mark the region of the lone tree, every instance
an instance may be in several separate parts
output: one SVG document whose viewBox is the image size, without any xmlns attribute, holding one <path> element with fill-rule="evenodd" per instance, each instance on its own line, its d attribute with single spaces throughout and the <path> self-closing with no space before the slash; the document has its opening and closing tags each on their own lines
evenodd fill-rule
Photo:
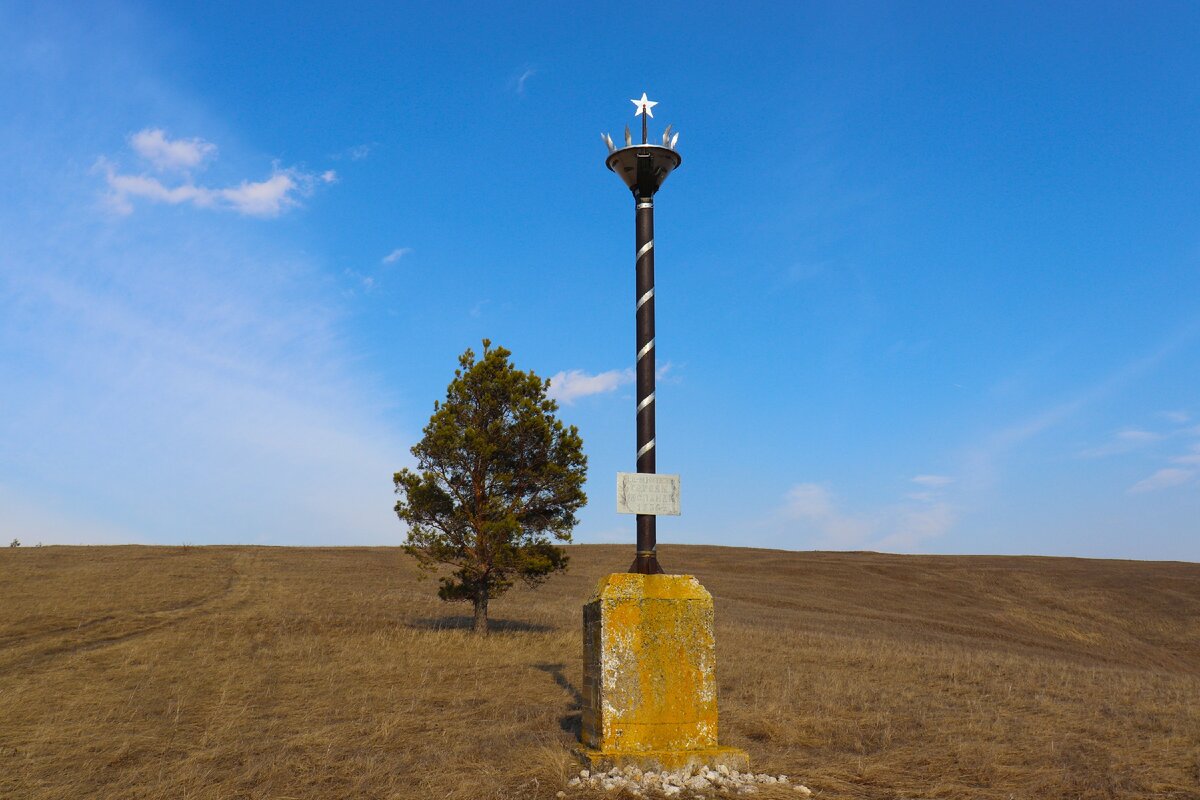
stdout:
<svg viewBox="0 0 1200 800">
<path fill-rule="evenodd" d="M 555 571 L 565 569 L 569 557 L 551 541 L 569 542 L 577 511 L 587 502 L 582 487 L 586 474 L 586 461 L 577 427 L 567 427 L 553 415 L 558 405 L 546 396 L 549 383 L 531 372 L 517 371 L 509 361 L 510 352 L 483 339 L 483 358 L 477 361 L 471 348 L 463 353 L 443 404 L 437 402 L 422 439 L 412 449 L 418 469 L 395 472 L 396 513 L 409 527 L 405 548 L 428 571 L 447 564 L 456 569 L 440 579 L 439 596 L 446 601 L 472 601 L 476 634 L 488 633 L 488 602 L 512 586 L 516 578 L 535 586 Z"/>
</svg>

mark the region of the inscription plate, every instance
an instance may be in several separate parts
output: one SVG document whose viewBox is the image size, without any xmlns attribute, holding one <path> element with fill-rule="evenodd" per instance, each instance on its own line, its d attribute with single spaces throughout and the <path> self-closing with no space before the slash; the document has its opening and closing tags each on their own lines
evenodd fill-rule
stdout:
<svg viewBox="0 0 1200 800">
<path fill-rule="evenodd" d="M 680 476 L 676 474 L 629 473 L 619 472 L 617 476 L 617 513 L 652 515 L 680 515 Z"/>
</svg>

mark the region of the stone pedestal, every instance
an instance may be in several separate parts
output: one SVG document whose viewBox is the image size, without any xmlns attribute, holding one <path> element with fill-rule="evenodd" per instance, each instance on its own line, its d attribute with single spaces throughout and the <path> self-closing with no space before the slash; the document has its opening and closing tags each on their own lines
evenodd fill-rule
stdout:
<svg viewBox="0 0 1200 800">
<path fill-rule="evenodd" d="M 603 578 L 593 599 L 584 608 L 584 664 L 581 756 L 593 768 L 636 766 L 644 770 L 677 770 L 689 764 L 712 766 L 723 764 L 745 772 L 749 767 L 746 752 L 717 745 L 717 701 L 712 597 L 693 576 L 616 573 Z"/>
</svg>

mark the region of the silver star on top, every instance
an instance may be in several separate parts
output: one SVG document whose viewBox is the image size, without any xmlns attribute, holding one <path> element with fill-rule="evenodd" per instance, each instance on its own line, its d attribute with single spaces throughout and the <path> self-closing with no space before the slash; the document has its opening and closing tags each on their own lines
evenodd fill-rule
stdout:
<svg viewBox="0 0 1200 800">
<path fill-rule="evenodd" d="M 631 99 L 637 108 L 634 116 L 642 115 L 644 113 L 653 119 L 652 107 L 658 104 L 657 101 L 650 101 L 644 91 L 641 99 Z"/>
</svg>

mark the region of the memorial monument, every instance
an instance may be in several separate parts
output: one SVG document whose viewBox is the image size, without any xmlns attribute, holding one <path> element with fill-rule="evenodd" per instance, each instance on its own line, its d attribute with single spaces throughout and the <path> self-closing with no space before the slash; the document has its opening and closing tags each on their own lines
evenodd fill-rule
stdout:
<svg viewBox="0 0 1200 800">
<path fill-rule="evenodd" d="M 624 148 L 616 148 L 608 134 L 601 135 L 610 152 L 605 164 L 623 180 L 635 199 L 635 282 L 637 425 L 636 473 L 617 473 L 617 512 L 637 514 L 637 551 L 628 572 L 606 575 L 583 611 L 584 686 L 580 756 L 593 768 L 636 766 L 644 770 L 675 770 L 688 766 L 726 766 L 745 771 L 749 757 L 741 750 L 719 746 L 712 597 L 693 576 L 664 574 L 656 555 L 656 515 L 680 514 L 680 476 L 656 474 L 653 198 L 669 174 L 682 163 L 675 149 L 679 134 L 666 127 L 661 145 L 648 143 L 648 120 L 656 103 L 644 95 L 632 101 L 642 119 L 642 143 L 635 145 L 627 125 Z"/>
</svg>

